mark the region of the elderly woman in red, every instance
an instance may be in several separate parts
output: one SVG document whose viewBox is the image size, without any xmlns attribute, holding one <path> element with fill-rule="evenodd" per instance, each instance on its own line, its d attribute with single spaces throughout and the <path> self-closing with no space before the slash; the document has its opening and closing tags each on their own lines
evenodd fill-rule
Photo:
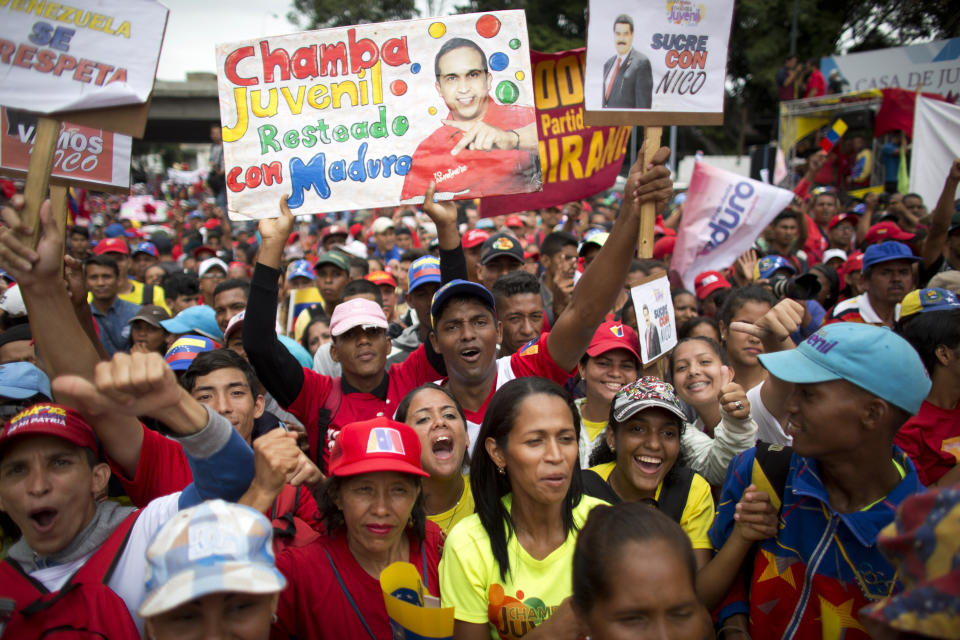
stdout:
<svg viewBox="0 0 960 640">
<path fill-rule="evenodd" d="M 421 444 L 415 431 L 405 424 L 382 417 L 345 426 L 338 435 L 329 466 L 330 477 L 323 492 L 317 498 L 326 531 L 317 541 L 285 550 L 277 556 L 277 566 L 289 583 L 280 596 L 272 638 L 333 638 L 375 639 L 392 637 L 379 579 L 381 571 L 396 561 L 411 562 L 420 573 L 425 587 L 439 597 L 438 565 L 440 558 L 441 530 L 426 519 L 421 497 L 421 478 L 428 476 L 421 468 Z M 268 456 L 269 440 L 257 450 L 259 461 Z M 289 438 L 273 438 L 282 447 L 288 447 Z"/>
</svg>

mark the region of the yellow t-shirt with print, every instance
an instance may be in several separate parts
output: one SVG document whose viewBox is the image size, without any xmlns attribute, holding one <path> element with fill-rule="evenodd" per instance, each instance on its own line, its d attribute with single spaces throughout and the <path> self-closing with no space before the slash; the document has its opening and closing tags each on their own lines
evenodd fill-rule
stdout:
<svg viewBox="0 0 960 640">
<path fill-rule="evenodd" d="M 607 427 L 607 420 L 597 422 L 589 420 L 582 416 L 581 417 L 582 423 L 587 432 L 588 440 L 589 442 L 593 442 Z"/>
<path fill-rule="evenodd" d="M 709 483 L 700 474 L 694 473 L 690 488 L 681 518 L 680 525 L 690 538 L 693 549 L 713 549 L 708 533 L 713 521 L 715 513 L 715 507 Z M 591 470 L 595 472 L 605 480 L 609 482 L 609 477 L 616 465 L 615 461 L 593 466 Z M 657 488 L 654 499 L 659 500 L 663 486 L 662 481 Z"/>
<path fill-rule="evenodd" d="M 134 304 L 141 305 L 145 304 L 143 299 L 144 287 L 146 286 L 141 282 L 131 279 L 128 281 L 132 284 L 133 288 L 130 292 L 119 294 L 118 298 Z M 169 313 L 170 311 L 166 304 L 165 293 L 162 287 L 155 285 L 152 293 L 153 302 L 148 304 L 153 304 L 161 307 Z M 92 293 L 88 293 L 88 302 L 92 302 L 93 298 Z"/>
<path fill-rule="evenodd" d="M 455 506 L 446 511 L 433 515 L 428 515 L 427 519 L 438 525 L 443 531 L 445 535 L 450 533 L 452 527 L 468 516 L 474 513 L 475 506 L 469 479 L 468 477 L 464 476 L 464 488 L 460 499 Z"/>
<path fill-rule="evenodd" d="M 489 538 L 476 513 L 464 519 L 447 537 L 439 569 L 443 607 L 455 607 L 455 619 L 471 623 L 488 624 L 492 640 L 514 640 L 520 638 L 552 615 L 566 597 L 572 594 L 572 563 L 577 533 L 572 531 L 563 544 L 541 560 L 535 559 L 520 545 L 516 536 L 511 536 L 507 543 L 510 571 L 505 582 L 500 577 L 499 566 L 492 554 Z M 582 528 L 591 509 L 606 502 L 584 495 L 572 514 L 578 531 Z M 513 495 L 509 494 L 501 498 L 505 507 L 511 509 Z"/>
</svg>

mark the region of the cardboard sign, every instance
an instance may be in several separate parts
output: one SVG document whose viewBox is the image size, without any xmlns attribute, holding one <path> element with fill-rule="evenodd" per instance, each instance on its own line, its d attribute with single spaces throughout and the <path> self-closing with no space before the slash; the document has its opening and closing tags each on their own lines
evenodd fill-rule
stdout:
<svg viewBox="0 0 960 640">
<path fill-rule="evenodd" d="M 698 162 L 694 168 L 671 262 L 671 270 L 681 277 L 686 288 L 693 291 L 696 276 L 705 271 L 727 269 L 745 251 L 750 247 L 768 224 L 792 202 L 794 196 L 793 192 L 713 167 L 703 162 Z"/>
<path fill-rule="evenodd" d="M 543 192 L 485 198 L 481 201 L 480 216 L 486 217 L 559 205 L 589 197 L 612 186 L 621 168 L 630 132 L 630 127 L 591 127 L 584 124 L 583 93 L 583 71 L 585 48 L 549 54 L 531 51 L 531 58 L 543 181 Z"/>
<path fill-rule="evenodd" d="M 100 129 L 62 122 L 54 153 L 51 181 L 83 186 L 99 190 L 125 190 L 129 189 L 131 151 L 132 141 L 130 137 Z M 30 155 L 37 128 L 37 115 L 0 107 L 0 173 L 25 176 L 28 170 Z"/>
<path fill-rule="evenodd" d="M 229 214 L 235 220 L 278 216 L 278 201 L 282 195 L 296 215 L 421 202 L 428 182 L 435 181 L 439 199 L 459 199 L 540 190 L 541 176 L 527 34 L 524 11 L 506 11 L 323 30 L 217 45 L 218 75 Z"/>
<path fill-rule="evenodd" d="M 676 320 L 672 300 L 669 278 L 665 275 L 653 280 L 636 286 L 631 289 L 631 295 L 636 313 L 642 362 L 645 365 L 673 349 L 678 341 L 676 327 Z"/>
<path fill-rule="evenodd" d="M 47 114 L 71 110 L 81 110 L 144 103 L 151 93 L 168 14 L 166 7 L 152 0 L 70 0 L 66 3 L 37 0 L 5 0 L 0 5 L 0 104 Z"/>
<path fill-rule="evenodd" d="M 591 124 L 629 124 L 656 125 L 679 124 L 722 124 L 726 62 L 734 0 L 715 0 L 708 3 L 695 0 L 631 0 L 617 2 L 590 0 L 585 81 L 586 89 L 586 123 Z"/>
</svg>

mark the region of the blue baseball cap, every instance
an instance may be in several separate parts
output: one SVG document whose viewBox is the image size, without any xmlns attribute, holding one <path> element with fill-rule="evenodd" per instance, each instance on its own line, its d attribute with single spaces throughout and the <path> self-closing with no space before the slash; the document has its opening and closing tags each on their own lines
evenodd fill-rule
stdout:
<svg viewBox="0 0 960 640">
<path fill-rule="evenodd" d="M 196 333 L 207 337 L 218 342 L 223 342 L 223 335 L 216 320 L 216 313 L 212 307 L 205 305 L 197 305 L 185 309 L 171 319 L 160 321 L 161 326 L 172 334 L 179 334 Z"/>
<path fill-rule="evenodd" d="M 864 252 L 862 270 L 865 272 L 873 266 L 880 263 L 898 260 L 914 261 L 918 261 L 922 258 L 914 255 L 909 246 L 897 241 L 889 241 L 871 245 Z"/>
<path fill-rule="evenodd" d="M 774 376 L 788 382 L 808 384 L 842 379 L 913 414 L 918 412 L 931 387 L 931 381 L 917 352 L 907 341 L 887 328 L 859 323 L 834 323 L 821 328 L 794 349 L 758 356 L 764 367 Z"/>
<path fill-rule="evenodd" d="M 113 223 L 104 228 L 104 234 L 106 238 L 111 238 L 124 237 L 126 234 L 126 229 L 122 224 L 118 223 Z"/>
<path fill-rule="evenodd" d="M 316 276 L 313 266 L 307 260 L 299 259 L 290 264 L 287 269 L 287 282 L 297 277 L 303 277 L 311 280 L 315 280 Z"/>
<path fill-rule="evenodd" d="M 482 285 L 469 281 L 460 279 L 456 279 L 447 283 L 438 289 L 433 298 L 431 306 L 431 315 L 434 326 L 436 324 L 438 313 L 446 301 L 453 296 L 470 296 L 476 298 L 495 313 L 495 301 L 492 293 Z"/>
<path fill-rule="evenodd" d="M 45 395 L 48 399 L 52 399 L 52 395 L 49 378 L 44 372 L 30 362 L 13 362 L 6 364 L 0 365 L 0 396 L 19 400 L 29 398 L 39 393 Z"/>
<path fill-rule="evenodd" d="M 272 545 L 273 527 L 268 519 L 253 508 L 220 500 L 211 500 L 178 512 L 157 532 L 146 551 L 147 570 L 144 599 L 137 612 L 144 617 L 153 617 L 209 594 L 226 591 L 238 593 L 261 594 L 278 593 L 286 586 L 286 579 L 276 567 Z"/>
<path fill-rule="evenodd" d="M 133 255 L 136 255 L 138 253 L 144 253 L 159 259 L 159 255 L 156 247 L 153 243 L 148 241 L 144 241 L 139 243 L 133 251 Z"/>
<path fill-rule="evenodd" d="M 184 371 L 188 369 L 193 361 L 199 354 L 207 351 L 211 351 L 217 348 L 217 344 L 210 339 L 200 335 L 193 335 L 187 334 L 182 336 L 173 342 L 171 346 L 166 353 L 164 359 L 173 371 Z"/>
<path fill-rule="evenodd" d="M 430 282 L 441 283 L 440 260 L 436 257 L 428 255 L 419 258 L 412 262 L 408 272 L 409 287 L 408 292 L 414 291 L 417 287 Z"/>
<path fill-rule="evenodd" d="M 768 279 L 777 271 L 781 269 L 788 269 L 792 274 L 796 274 L 796 268 L 785 258 L 778 255 L 764 256 L 757 262 L 756 269 L 759 278 Z"/>
</svg>

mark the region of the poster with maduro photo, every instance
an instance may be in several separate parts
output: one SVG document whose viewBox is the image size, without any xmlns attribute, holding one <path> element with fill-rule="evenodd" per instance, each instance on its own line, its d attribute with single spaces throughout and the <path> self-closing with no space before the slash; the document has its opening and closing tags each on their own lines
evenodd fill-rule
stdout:
<svg viewBox="0 0 960 640">
<path fill-rule="evenodd" d="M 590 0 L 585 81 L 586 121 L 590 124 L 723 124 L 725 70 L 734 0 L 628 0 L 617 2 Z"/>
<path fill-rule="evenodd" d="M 429 182 L 436 183 L 437 199 L 462 199 L 541 190 L 541 168 L 525 15 L 523 11 L 502 11 L 320 30 L 217 45 L 218 77 L 229 215 L 234 219 L 276 217 L 281 195 L 296 215 L 422 202 Z"/>
<path fill-rule="evenodd" d="M 631 295 L 636 314 L 642 361 L 645 365 L 673 349 L 677 345 L 676 321 L 673 308 L 669 278 L 665 275 L 654 280 L 643 283 L 632 288 Z"/>
</svg>

